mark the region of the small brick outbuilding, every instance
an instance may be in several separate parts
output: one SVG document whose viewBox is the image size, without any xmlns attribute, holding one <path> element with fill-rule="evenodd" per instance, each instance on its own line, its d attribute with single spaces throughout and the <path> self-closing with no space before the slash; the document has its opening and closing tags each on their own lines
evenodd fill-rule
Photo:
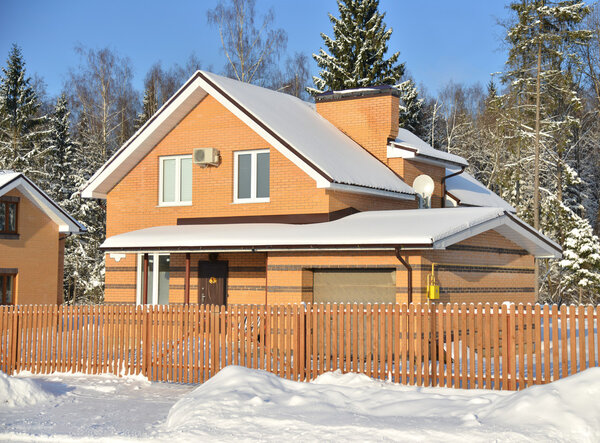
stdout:
<svg viewBox="0 0 600 443">
<path fill-rule="evenodd" d="M 45 193 L 23 174 L 11 171 L 1 170 L 0 175 L 0 304 L 60 304 L 63 300 L 64 243 L 67 235 L 84 233 L 86 229 L 52 200 Z"/>
</svg>

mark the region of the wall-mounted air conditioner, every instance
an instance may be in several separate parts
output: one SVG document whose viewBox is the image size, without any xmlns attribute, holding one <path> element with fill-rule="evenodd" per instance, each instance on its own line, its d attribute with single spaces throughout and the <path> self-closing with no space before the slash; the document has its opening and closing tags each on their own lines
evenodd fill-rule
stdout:
<svg viewBox="0 0 600 443">
<path fill-rule="evenodd" d="M 204 167 L 211 166 L 218 166 L 220 161 L 220 157 L 219 150 L 215 148 L 197 148 L 193 150 L 193 162 L 200 165 Z"/>
</svg>

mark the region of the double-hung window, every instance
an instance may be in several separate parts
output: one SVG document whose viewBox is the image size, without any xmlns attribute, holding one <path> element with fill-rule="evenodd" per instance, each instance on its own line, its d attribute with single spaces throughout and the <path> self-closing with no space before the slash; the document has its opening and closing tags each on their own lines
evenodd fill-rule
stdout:
<svg viewBox="0 0 600 443">
<path fill-rule="evenodd" d="M 191 205 L 192 201 L 192 155 L 181 155 L 179 156 L 170 156 L 160 157 L 159 176 L 159 205 L 164 206 Z"/>
<path fill-rule="evenodd" d="M 0 201 L 0 234 L 17 234 L 17 213 L 18 203 L 11 201 Z"/>
<path fill-rule="evenodd" d="M 255 150 L 251 151 L 239 151 L 234 153 L 234 202 L 238 203 L 255 202 L 269 202 L 270 192 L 270 157 L 269 150 Z"/>
</svg>

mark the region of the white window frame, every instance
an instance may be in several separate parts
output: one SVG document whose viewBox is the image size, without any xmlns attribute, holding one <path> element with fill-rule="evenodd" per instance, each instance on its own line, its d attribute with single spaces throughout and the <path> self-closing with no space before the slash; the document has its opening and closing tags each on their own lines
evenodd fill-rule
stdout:
<svg viewBox="0 0 600 443">
<path fill-rule="evenodd" d="M 159 195 L 158 206 L 164 207 L 173 206 L 188 206 L 192 205 L 192 201 L 181 201 L 181 159 L 192 159 L 192 155 L 173 155 L 171 156 L 163 156 L 159 157 Z M 176 159 L 175 178 L 175 202 L 163 202 L 163 165 L 165 160 L 172 160 Z M 192 196 L 193 194 L 193 173 L 192 175 Z"/>
<path fill-rule="evenodd" d="M 159 256 L 168 256 L 171 254 L 149 253 L 148 255 L 153 257 L 153 261 L 152 265 L 154 269 L 152 271 L 152 293 L 148 293 L 148 304 L 153 305 L 158 305 L 158 294 L 159 274 L 158 270 Z M 142 295 L 143 283 L 143 253 L 137 255 L 136 286 L 136 305 L 143 305 Z"/>
<path fill-rule="evenodd" d="M 269 185 L 269 197 L 257 198 L 256 196 L 257 188 L 257 155 L 261 153 L 270 153 L 270 149 L 259 149 L 261 150 L 256 150 L 234 151 L 234 175 L 233 179 L 234 183 L 233 190 L 233 203 L 265 203 L 270 201 L 270 196 L 271 190 Z M 251 192 L 249 198 L 238 198 L 238 183 L 239 179 L 238 174 L 238 159 L 239 155 L 246 155 L 251 154 Z M 269 177 L 270 173 L 270 155 L 269 158 Z"/>
</svg>

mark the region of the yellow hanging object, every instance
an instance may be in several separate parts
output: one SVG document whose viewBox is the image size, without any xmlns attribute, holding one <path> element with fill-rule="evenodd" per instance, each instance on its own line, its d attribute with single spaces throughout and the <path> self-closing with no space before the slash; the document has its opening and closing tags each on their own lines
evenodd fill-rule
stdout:
<svg viewBox="0 0 600 443">
<path fill-rule="evenodd" d="M 439 299 L 439 285 L 436 280 L 435 275 L 435 264 L 432 263 L 432 269 L 431 273 L 427 277 L 427 298 L 430 300 L 435 300 Z"/>
</svg>

